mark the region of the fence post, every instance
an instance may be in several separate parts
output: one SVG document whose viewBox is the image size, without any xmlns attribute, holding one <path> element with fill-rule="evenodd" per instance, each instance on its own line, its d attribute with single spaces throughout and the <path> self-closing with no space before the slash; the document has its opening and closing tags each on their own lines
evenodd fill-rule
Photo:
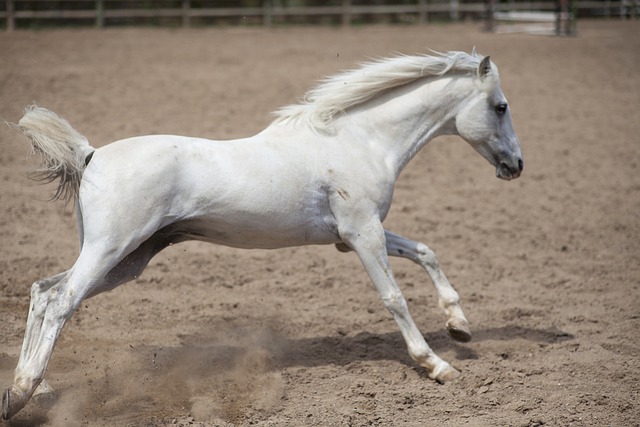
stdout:
<svg viewBox="0 0 640 427">
<path fill-rule="evenodd" d="M 565 1 L 563 0 L 556 0 L 556 17 L 555 34 L 556 36 L 560 36 L 562 32 L 563 16 L 564 5 Z"/>
<path fill-rule="evenodd" d="M 190 27 L 190 15 L 191 15 L 190 11 L 191 5 L 190 0 L 182 0 L 182 24 L 183 28 Z"/>
<path fill-rule="evenodd" d="M 263 25 L 266 27 L 271 27 L 273 23 L 273 4 L 272 0 L 264 0 L 263 3 Z"/>
<path fill-rule="evenodd" d="M 419 22 L 420 24 L 424 24 L 428 22 L 428 15 L 427 0 L 418 0 L 419 12 Z"/>
<path fill-rule="evenodd" d="M 342 26 L 350 26 L 351 24 L 351 0 L 342 0 Z"/>
<path fill-rule="evenodd" d="M 573 36 L 577 36 L 576 19 L 576 5 L 574 0 L 568 0 L 567 9 L 567 35 Z"/>
<path fill-rule="evenodd" d="M 556 7 L 556 21 L 555 36 L 571 36 L 576 34 L 574 2 L 573 0 L 557 0 Z"/>
<path fill-rule="evenodd" d="M 103 28 L 104 26 L 104 1 L 102 0 L 96 0 L 96 27 L 99 28 Z"/>
<path fill-rule="evenodd" d="M 15 18 L 14 13 L 15 9 L 14 4 L 14 0 L 7 0 L 6 2 L 7 22 L 7 31 L 13 31 L 15 28 Z"/>
<path fill-rule="evenodd" d="M 450 0 L 450 18 L 454 21 L 458 21 L 459 19 L 459 0 Z"/>
<path fill-rule="evenodd" d="M 486 0 L 485 4 L 486 22 L 486 26 L 485 30 L 492 32 L 495 30 L 495 0 Z"/>
</svg>

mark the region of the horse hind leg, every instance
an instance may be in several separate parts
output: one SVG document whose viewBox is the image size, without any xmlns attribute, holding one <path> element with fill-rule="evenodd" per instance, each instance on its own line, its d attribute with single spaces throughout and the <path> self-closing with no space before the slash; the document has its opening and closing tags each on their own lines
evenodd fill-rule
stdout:
<svg viewBox="0 0 640 427">
<path fill-rule="evenodd" d="M 63 272 L 51 277 L 37 281 L 32 284 L 30 303 L 22 348 L 20 354 L 16 373 L 24 369 L 24 364 L 32 355 L 37 339 L 41 332 L 42 325 L 47 304 L 46 294 L 50 288 L 62 280 L 68 272 Z M 21 390 L 13 386 L 4 391 L 2 399 L 2 418 L 7 419 L 12 415 L 11 406 L 20 406 L 20 402 L 28 399 Z M 42 390 L 47 390 L 46 383 Z"/>
<path fill-rule="evenodd" d="M 143 243 L 135 250 L 118 262 L 109 261 L 109 256 L 89 255 L 84 250 L 72 270 L 35 283 L 32 288 L 32 300 L 23 347 L 15 374 L 14 384 L 4 391 L 2 398 L 2 419 L 9 419 L 25 406 L 32 396 L 37 403 L 48 407 L 56 400 L 55 391 L 43 380 L 44 374 L 58 337 L 65 323 L 84 299 L 112 289 L 139 276 L 152 257 L 171 243 L 177 241 L 174 236 L 157 234 L 153 236 Z M 91 260 L 100 260 L 100 266 L 94 266 Z"/>
<path fill-rule="evenodd" d="M 38 290 L 36 285 L 34 310 L 30 315 L 34 316 L 27 330 L 24 348 L 15 371 L 14 384 L 3 393 L 2 406 L 2 419 L 8 419 L 24 407 L 42 381 L 55 344 L 62 328 L 82 299 L 86 288 L 78 284 L 85 282 L 82 275 L 76 270 L 72 269 L 56 283 L 47 288 Z M 42 390 L 48 390 L 45 383 Z"/>
<path fill-rule="evenodd" d="M 136 279 L 141 275 L 151 259 L 158 253 L 171 244 L 181 241 L 177 236 L 168 234 L 156 233 L 146 240 L 136 249 L 125 257 L 115 266 L 109 272 L 101 285 L 96 287 L 86 298 L 90 298 L 104 292 L 112 290 L 120 285 Z"/>
<path fill-rule="evenodd" d="M 67 275 L 68 271 L 65 271 L 54 276 L 34 282 L 31 288 L 31 295 L 30 304 L 24 338 L 22 348 L 20 355 L 20 360 L 27 360 L 32 351 L 34 340 L 40 333 L 46 307 L 46 294 L 50 288 L 58 283 Z"/>
<path fill-rule="evenodd" d="M 34 282 L 31 287 L 30 304 L 23 342 L 16 371 L 21 372 L 24 368 L 25 362 L 32 357 L 33 350 L 40 334 L 48 301 L 48 291 L 66 277 L 69 272 L 68 270 L 56 275 Z M 42 407 L 47 408 L 51 407 L 57 399 L 55 391 L 44 379 L 38 385 L 33 393 L 32 397 L 37 404 Z M 3 419 L 8 419 L 11 411 L 10 407 L 15 406 L 19 406 L 19 401 L 25 399 L 24 394 L 14 386 L 4 391 L 2 399 L 2 415 Z M 77 214 L 78 228 L 81 246 L 83 241 L 82 234 L 83 232 L 81 212 L 77 204 Z M 9 404 L 13 401 L 13 405 Z"/>
<path fill-rule="evenodd" d="M 63 327 L 81 302 L 92 290 L 101 285 L 106 275 L 118 261 L 115 252 L 98 249 L 87 250 L 86 244 L 72 269 L 47 281 L 37 282 L 34 286 L 33 310 L 30 314 L 25 341 L 15 373 L 14 382 L 2 395 L 2 419 L 8 419 L 24 407 L 42 381 L 56 342 Z M 40 391 L 48 392 L 46 382 Z"/>
<path fill-rule="evenodd" d="M 31 298 L 24 338 L 17 369 L 21 369 L 23 363 L 32 355 L 34 344 L 41 332 L 42 324 L 47 303 L 47 299 L 46 295 L 48 290 L 59 282 L 69 273 L 65 271 L 54 276 L 34 282 L 31 288 Z M 54 390 L 43 380 L 34 393 L 34 397 L 41 406 L 49 406 L 55 398 Z"/>
</svg>

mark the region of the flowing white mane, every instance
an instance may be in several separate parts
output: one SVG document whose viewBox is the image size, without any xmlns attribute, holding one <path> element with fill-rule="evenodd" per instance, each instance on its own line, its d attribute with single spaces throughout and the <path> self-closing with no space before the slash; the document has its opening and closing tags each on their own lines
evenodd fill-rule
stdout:
<svg viewBox="0 0 640 427">
<path fill-rule="evenodd" d="M 366 63 L 359 68 L 329 76 L 308 92 L 300 103 L 287 106 L 276 111 L 276 122 L 304 121 L 316 129 L 326 131 L 330 129 L 333 119 L 336 115 L 371 99 L 387 90 L 404 85 L 425 77 L 441 76 L 450 72 L 468 72 L 476 70 L 483 56 L 476 53 L 475 49 L 471 54 L 455 51 L 433 55 L 399 56 L 381 59 Z"/>
</svg>

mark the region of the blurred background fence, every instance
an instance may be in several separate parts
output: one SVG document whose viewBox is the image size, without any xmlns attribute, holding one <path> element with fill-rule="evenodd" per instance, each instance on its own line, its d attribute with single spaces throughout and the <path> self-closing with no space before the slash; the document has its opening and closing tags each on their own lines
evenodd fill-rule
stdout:
<svg viewBox="0 0 640 427">
<path fill-rule="evenodd" d="M 8 30 L 19 28 L 36 28 L 67 25 L 100 27 L 126 25 L 195 26 L 218 25 L 352 25 L 375 23 L 417 23 L 470 20 L 492 22 L 496 13 L 510 13 L 517 21 L 519 11 L 554 12 L 559 10 L 560 0 L 523 1 L 519 0 L 294 0 L 150 0 L 146 1 L 106 0 L 0 0 L 0 24 Z M 636 18 L 640 11 L 640 0 L 571 0 L 569 11 L 572 17 L 609 17 Z"/>
</svg>

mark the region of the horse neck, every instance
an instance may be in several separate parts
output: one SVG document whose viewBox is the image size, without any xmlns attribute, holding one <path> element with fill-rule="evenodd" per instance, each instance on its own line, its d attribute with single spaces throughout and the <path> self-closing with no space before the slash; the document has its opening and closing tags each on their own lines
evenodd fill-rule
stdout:
<svg viewBox="0 0 640 427">
<path fill-rule="evenodd" d="M 373 146 L 384 155 L 386 160 L 392 162 L 398 175 L 419 150 L 436 136 L 456 134 L 455 117 L 463 102 L 473 90 L 471 79 L 458 76 L 445 76 L 437 78 L 426 78 L 390 91 L 349 112 L 345 117 L 346 121 L 356 134 L 356 138 Z"/>
</svg>

